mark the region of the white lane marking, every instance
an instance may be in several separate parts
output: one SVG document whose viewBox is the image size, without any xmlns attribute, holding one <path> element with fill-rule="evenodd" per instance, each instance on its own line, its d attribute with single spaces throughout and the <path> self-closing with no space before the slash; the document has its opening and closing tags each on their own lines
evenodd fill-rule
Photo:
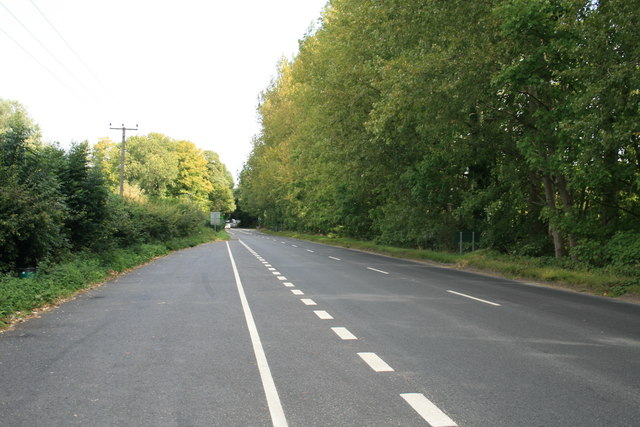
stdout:
<svg viewBox="0 0 640 427">
<path fill-rule="evenodd" d="M 280 427 L 285 427 L 288 425 L 286 419 L 278 394 L 258 332 L 255 322 L 252 315 L 232 253 L 230 247 L 229 242 L 226 242 L 227 247 L 242 307 L 245 317 L 258 367 L 261 379 L 265 393 L 273 425 Z M 241 241 L 240 242 L 246 247 L 246 245 Z"/>
<path fill-rule="evenodd" d="M 450 290 L 447 290 L 447 292 L 467 298 L 481 302 L 494 306 L 501 306 L 501 304 L 496 303 L 485 300 L 468 295 Z"/>
<path fill-rule="evenodd" d="M 294 244 L 293 244 L 290 246 L 297 248 L 298 246 Z"/>
<path fill-rule="evenodd" d="M 320 319 L 325 320 L 330 320 L 334 319 L 327 311 L 321 310 L 315 310 L 314 312 Z"/>
<path fill-rule="evenodd" d="M 276 268 L 270 267 L 267 269 L 270 271 L 276 271 Z M 270 265 L 268 264 L 264 266 L 268 267 Z"/>
<path fill-rule="evenodd" d="M 304 298 L 300 300 L 306 305 L 311 306 L 318 305 L 311 299 Z"/>
<path fill-rule="evenodd" d="M 295 295 L 304 295 L 304 292 L 300 290 L 296 289 L 294 289 L 290 291 Z"/>
<path fill-rule="evenodd" d="M 370 267 L 367 267 L 368 270 L 369 268 L 369 270 L 384 274 L 389 274 L 388 272 L 381 270 Z"/>
<path fill-rule="evenodd" d="M 272 274 L 279 276 L 281 275 L 281 273 L 277 271 L 272 271 Z"/>
<path fill-rule="evenodd" d="M 286 244 L 284 243 L 286 242 L 282 241 L 279 243 Z"/>
<path fill-rule="evenodd" d="M 267 265 L 271 265 L 267 262 L 269 261 L 261 261 L 261 263 L 262 263 L 266 266 Z"/>
<path fill-rule="evenodd" d="M 343 340 L 358 340 L 356 339 L 358 338 L 345 328 L 343 327 L 332 327 L 331 329 Z"/>
<path fill-rule="evenodd" d="M 390 372 L 395 370 L 392 368 L 378 356 L 374 353 L 368 352 L 361 352 L 357 354 L 376 372 Z"/>
<path fill-rule="evenodd" d="M 290 282 L 284 282 L 283 285 L 287 287 L 294 287 L 294 284 Z"/>
<path fill-rule="evenodd" d="M 341 259 L 336 257 L 330 256 L 329 257 L 329 258 L 337 261 L 341 261 Z"/>
<path fill-rule="evenodd" d="M 430 401 L 421 393 L 403 393 L 399 395 L 424 419 L 433 427 L 457 427 L 457 424 L 452 420 Z"/>
<path fill-rule="evenodd" d="M 314 253 L 314 251 L 309 249 L 306 249 L 307 252 Z"/>
<path fill-rule="evenodd" d="M 284 276 L 277 276 L 278 280 L 285 281 L 288 279 Z"/>
</svg>

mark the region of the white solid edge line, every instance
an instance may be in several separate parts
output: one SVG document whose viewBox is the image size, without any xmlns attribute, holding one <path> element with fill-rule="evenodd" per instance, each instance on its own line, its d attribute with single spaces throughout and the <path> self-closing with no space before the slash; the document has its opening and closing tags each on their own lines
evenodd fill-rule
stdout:
<svg viewBox="0 0 640 427">
<path fill-rule="evenodd" d="M 313 305 L 318 305 L 312 299 L 304 298 L 302 298 L 301 301 L 306 305 L 312 306 Z"/>
<path fill-rule="evenodd" d="M 236 265 L 230 247 L 229 242 L 226 243 L 237 287 L 250 336 L 256 360 L 267 401 L 273 425 L 279 427 L 285 427 L 288 425 L 286 419 L 272 375 L 266 357 L 251 310 L 246 297 Z M 239 242 L 248 248 L 242 241 Z"/>
<path fill-rule="evenodd" d="M 362 353 L 357 353 L 371 368 L 373 370 L 376 372 L 391 372 L 395 370 L 392 368 L 378 356 L 374 353 L 368 352 L 360 352 Z"/>
<path fill-rule="evenodd" d="M 456 294 L 457 295 L 484 303 L 495 306 L 501 306 L 501 304 L 496 303 L 485 300 L 468 295 L 454 291 L 450 290 L 447 290 L 448 293 Z"/>
<path fill-rule="evenodd" d="M 377 272 L 384 274 L 389 274 L 388 272 L 381 270 L 370 267 L 367 267 L 367 269 Z"/>
<path fill-rule="evenodd" d="M 314 312 L 317 316 L 318 317 L 323 320 L 330 320 L 334 319 L 327 311 L 321 310 L 315 310 Z"/>
<path fill-rule="evenodd" d="M 343 340 L 357 340 L 357 337 L 350 332 L 347 328 L 343 327 L 332 327 L 333 332 L 339 337 Z"/>
<path fill-rule="evenodd" d="M 403 393 L 399 395 L 424 419 L 433 427 L 457 427 L 457 424 L 452 420 L 430 401 L 421 393 Z"/>
</svg>

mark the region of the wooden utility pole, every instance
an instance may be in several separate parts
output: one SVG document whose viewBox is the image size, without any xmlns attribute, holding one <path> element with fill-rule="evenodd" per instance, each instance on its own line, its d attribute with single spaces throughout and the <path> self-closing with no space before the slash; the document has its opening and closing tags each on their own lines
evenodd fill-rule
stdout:
<svg viewBox="0 0 640 427">
<path fill-rule="evenodd" d="M 136 123 L 136 128 L 126 128 L 124 124 L 120 127 L 112 127 L 110 122 L 110 129 L 115 130 L 122 130 L 122 140 L 120 158 L 120 177 L 119 181 L 120 187 L 120 196 L 123 197 L 124 187 L 124 182 L 125 148 L 126 130 L 138 130 L 138 126 Z"/>
</svg>

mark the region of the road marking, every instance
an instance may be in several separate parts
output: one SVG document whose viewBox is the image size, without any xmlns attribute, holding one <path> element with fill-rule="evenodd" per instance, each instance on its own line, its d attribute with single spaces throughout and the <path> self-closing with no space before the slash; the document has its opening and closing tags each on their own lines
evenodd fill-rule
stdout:
<svg viewBox="0 0 640 427">
<path fill-rule="evenodd" d="M 331 329 L 343 340 L 358 340 L 356 339 L 358 338 L 345 328 L 343 327 L 332 327 Z"/>
<path fill-rule="evenodd" d="M 307 252 L 314 253 L 314 251 L 309 249 L 306 249 Z"/>
<path fill-rule="evenodd" d="M 468 295 L 450 290 L 447 290 L 448 293 L 450 293 L 458 295 L 464 297 L 481 302 L 494 306 L 501 306 L 501 304 L 496 303 L 481 299 Z"/>
<path fill-rule="evenodd" d="M 284 243 L 286 242 L 282 241 L 279 243 L 286 244 Z"/>
<path fill-rule="evenodd" d="M 395 370 L 392 368 L 378 356 L 374 353 L 368 352 L 356 353 L 376 372 L 391 372 Z"/>
<path fill-rule="evenodd" d="M 329 258 L 337 261 L 341 261 L 341 259 L 336 257 L 330 256 L 329 257 Z"/>
<path fill-rule="evenodd" d="M 269 264 L 265 265 L 265 266 L 270 268 L 267 269 L 271 271 L 276 271 L 276 268 L 269 267 L 269 265 Z"/>
<path fill-rule="evenodd" d="M 318 305 L 311 299 L 304 298 L 300 300 L 306 305 L 311 306 Z"/>
<path fill-rule="evenodd" d="M 290 246 L 297 248 L 298 246 L 294 244 L 293 244 Z"/>
<path fill-rule="evenodd" d="M 377 272 L 384 274 L 389 274 L 388 272 L 381 270 L 370 267 L 367 267 L 367 269 Z"/>
<path fill-rule="evenodd" d="M 295 295 L 304 295 L 304 292 L 300 290 L 296 289 L 294 289 L 290 291 Z"/>
<path fill-rule="evenodd" d="M 286 281 L 288 279 L 284 276 L 277 276 L 278 279 L 282 281 Z"/>
<path fill-rule="evenodd" d="M 420 393 L 403 393 L 399 395 L 424 419 L 433 427 L 457 427 L 457 424 L 452 420 L 422 394 Z"/>
<path fill-rule="evenodd" d="M 327 311 L 321 310 L 315 310 L 314 312 L 320 319 L 325 320 L 330 320 L 334 319 Z"/>
<path fill-rule="evenodd" d="M 286 419 L 278 394 L 258 332 L 255 322 L 252 315 L 232 253 L 230 247 L 229 242 L 226 243 L 242 307 L 244 313 L 259 371 L 266 397 L 273 425 L 280 427 L 285 427 L 288 425 Z M 249 249 L 242 241 L 239 242 Z"/>
<path fill-rule="evenodd" d="M 284 284 L 283 282 L 284 286 L 289 287 L 294 287 L 294 284 L 290 282 L 284 282 Z"/>
<path fill-rule="evenodd" d="M 282 277 L 280 272 L 276 271 L 272 271 L 272 274 Z"/>
</svg>

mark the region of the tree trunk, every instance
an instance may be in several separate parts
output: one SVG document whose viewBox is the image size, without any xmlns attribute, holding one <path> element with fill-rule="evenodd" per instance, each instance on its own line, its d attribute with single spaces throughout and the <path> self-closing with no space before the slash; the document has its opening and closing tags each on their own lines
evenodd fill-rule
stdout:
<svg viewBox="0 0 640 427">
<path fill-rule="evenodd" d="M 562 202 L 563 210 L 566 215 L 571 215 L 574 202 L 573 197 L 570 193 L 567 188 L 566 180 L 562 174 L 558 174 L 557 181 L 558 192 L 561 198 Z M 573 233 L 568 232 L 568 242 L 570 248 L 575 248 L 577 244 L 577 241 Z M 571 255 L 572 259 L 576 259 L 576 255 Z"/>
<path fill-rule="evenodd" d="M 545 190 L 545 196 L 547 205 L 551 212 L 551 216 L 556 216 L 557 210 L 555 199 L 555 194 L 552 179 L 549 173 L 544 173 L 543 179 Z M 549 230 L 553 239 L 556 258 L 560 258 L 565 256 L 565 250 L 563 240 L 559 230 L 554 223 L 554 218 L 549 218 Z"/>
</svg>

